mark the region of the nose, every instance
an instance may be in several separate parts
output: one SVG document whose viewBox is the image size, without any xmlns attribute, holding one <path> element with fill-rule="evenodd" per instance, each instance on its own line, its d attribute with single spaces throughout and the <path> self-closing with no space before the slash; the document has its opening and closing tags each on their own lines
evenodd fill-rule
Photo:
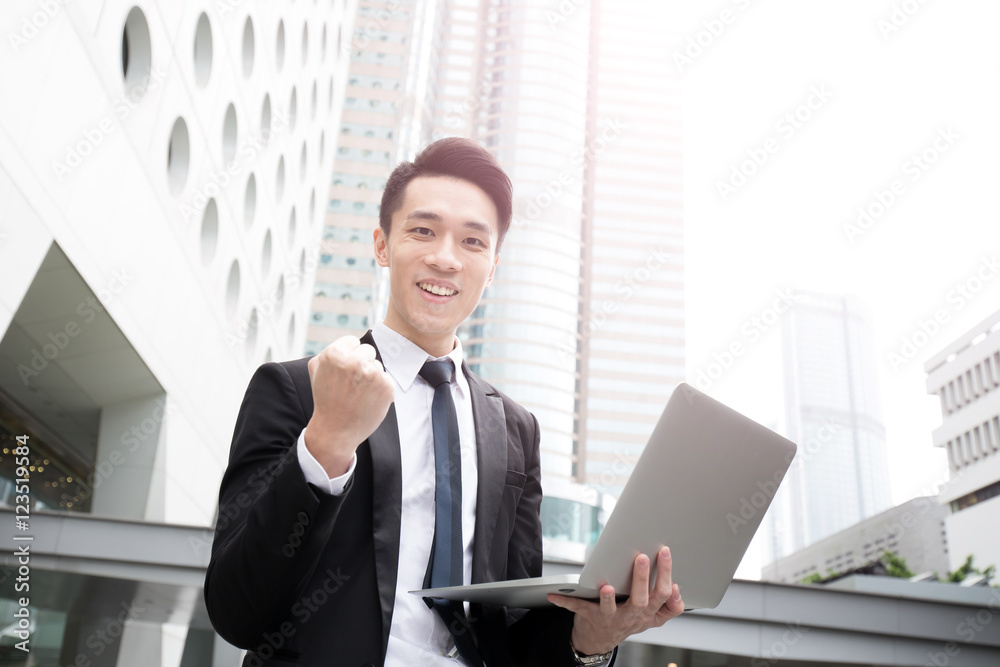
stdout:
<svg viewBox="0 0 1000 667">
<path fill-rule="evenodd" d="M 443 271 L 456 272 L 462 270 L 462 264 L 458 256 L 457 250 L 454 240 L 448 235 L 443 235 L 433 246 L 430 253 L 425 256 L 425 261 L 428 265 Z"/>
</svg>

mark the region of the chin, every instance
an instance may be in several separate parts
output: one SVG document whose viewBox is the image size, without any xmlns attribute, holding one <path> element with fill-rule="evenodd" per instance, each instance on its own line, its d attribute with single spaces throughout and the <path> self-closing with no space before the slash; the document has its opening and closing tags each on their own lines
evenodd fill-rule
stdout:
<svg viewBox="0 0 1000 667">
<path fill-rule="evenodd" d="M 457 324 L 453 327 L 437 323 L 431 324 L 430 323 L 414 327 L 416 331 L 425 336 L 441 336 L 453 334 L 457 329 Z"/>
</svg>

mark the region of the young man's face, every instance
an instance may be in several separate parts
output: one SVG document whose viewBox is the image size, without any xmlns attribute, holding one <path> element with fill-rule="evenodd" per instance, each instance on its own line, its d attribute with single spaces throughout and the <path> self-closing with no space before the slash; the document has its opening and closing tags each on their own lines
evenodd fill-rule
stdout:
<svg viewBox="0 0 1000 667">
<path fill-rule="evenodd" d="M 416 177 L 406 187 L 401 208 L 393 214 L 388 239 L 379 227 L 374 234 L 376 260 L 380 266 L 390 267 L 390 295 L 385 324 L 435 356 L 442 356 L 452 350 L 456 329 L 478 305 L 484 290 L 492 280 L 498 258 L 496 247 L 499 231 L 496 206 L 485 192 L 471 182 L 449 177 Z"/>
</svg>

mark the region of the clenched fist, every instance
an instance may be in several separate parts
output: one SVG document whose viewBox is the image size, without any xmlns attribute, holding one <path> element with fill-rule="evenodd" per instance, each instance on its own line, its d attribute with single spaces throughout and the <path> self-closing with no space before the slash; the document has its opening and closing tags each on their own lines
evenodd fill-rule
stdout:
<svg viewBox="0 0 1000 667">
<path fill-rule="evenodd" d="M 314 410 L 305 432 L 305 445 L 331 478 L 346 474 L 357 447 L 371 435 L 386 416 L 394 396 L 394 383 L 377 358 L 374 347 L 361 343 L 357 337 L 344 336 L 332 343 L 308 362 L 314 405 Z"/>
</svg>

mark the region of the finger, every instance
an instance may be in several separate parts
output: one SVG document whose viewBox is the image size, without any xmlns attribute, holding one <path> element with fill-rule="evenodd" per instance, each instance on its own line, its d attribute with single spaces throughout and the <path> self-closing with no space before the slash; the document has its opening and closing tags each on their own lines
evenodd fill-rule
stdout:
<svg viewBox="0 0 1000 667">
<path fill-rule="evenodd" d="M 661 604 L 667 600 L 670 596 L 673 588 L 672 575 L 672 555 L 669 547 L 664 546 L 660 548 L 657 558 L 657 579 L 654 594 L 656 601 Z"/>
<path fill-rule="evenodd" d="M 597 603 L 577 598 L 555 594 L 548 594 L 547 599 L 551 603 L 574 612 L 574 613 L 591 612 L 599 608 Z"/>
<path fill-rule="evenodd" d="M 385 369 L 381 361 L 377 359 L 372 359 L 364 362 L 363 367 L 366 373 L 373 376 L 381 374 L 386 374 L 388 380 L 387 372 Z"/>
<path fill-rule="evenodd" d="M 353 349 L 351 353 L 354 357 L 359 359 L 364 362 L 375 360 L 377 355 L 374 346 L 367 344 L 359 344 L 359 346 Z"/>
<path fill-rule="evenodd" d="M 667 603 L 671 610 L 679 614 L 685 610 L 685 606 L 682 597 L 679 586 L 677 584 L 673 584 L 672 589 L 672 594 Z"/>
<path fill-rule="evenodd" d="M 350 353 L 361 345 L 360 341 L 356 336 L 343 336 L 332 343 L 329 347 L 332 347 L 337 350 L 344 353 Z"/>
<path fill-rule="evenodd" d="M 658 608 L 653 618 L 651 627 L 657 627 L 661 626 L 667 621 L 680 615 L 685 611 L 684 604 L 678 585 L 674 584 L 672 588 L 671 594 L 663 605 Z"/>
<path fill-rule="evenodd" d="M 671 594 L 667 601 L 657 612 L 655 620 L 657 624 L 661 625 L 668 620 L 680 615 L 685 609 L 684 603 L 678 585 L 674 583 Z"/>
<path fill-rule="evenodd" d="M 635 559 L 633 566 L 633 575 L 630 600 L 630 603 L 638 607 L 643 608 L 648 605 L 649 591 L 650 563 L 647 555 L 640 553 Z"/>
<path fill-rule="evenodd" d="M 617 610 L 614 587 L 610 585 L 605 585 L 600 590 L 600 610 L 603 615 L 607 617 L 613 616 Z"/>
</svg>

